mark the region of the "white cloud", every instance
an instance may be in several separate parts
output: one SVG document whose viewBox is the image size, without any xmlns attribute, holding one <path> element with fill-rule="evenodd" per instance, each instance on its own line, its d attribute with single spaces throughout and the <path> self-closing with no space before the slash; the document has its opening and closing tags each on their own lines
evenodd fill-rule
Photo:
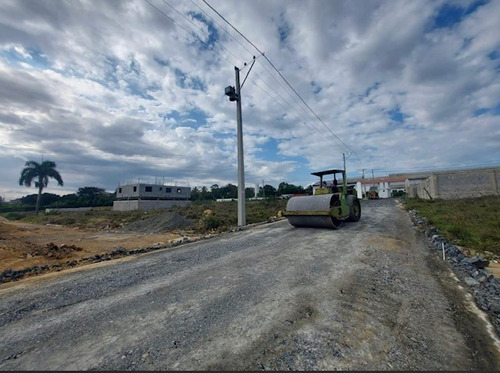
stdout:
<svg viewBox="0 0 500 373">
<path fill-rule="evenodd" d="M 367 169 L 398 170 L 490 164 L 500 159 L 500 135 L 498 127 L 500 44 L 497 31 L 500 3 L 491 0 L 449 27 L 434 28 L 434 21 L 445 1 L 307 1 L 213 1 L 209 2 L 264 53 L 305 101 L 305 105 L 257 51 L 202 2 L 168 1 L 179 13 L 160 0 L 150 2 L 171 18 L 166 17 L 144 1 L 75 1 L 70 2 L 5 0 L 0 20 L 0 139 L 2 168 L 10 168 L 0 182 L 0 196 L 12 199 L 35 191 L 15 186 L 25 159 L 39 160 L 41 156 L 56 161 L 65 181 L 64 192 L 93 185 L 111 190 L 124 181 L 156 177 L 189 181 L 192 185 L 237 184 L 235 103 L 224 97 L 224 87 L 234 84 L 234 66 L 240 67 L 243 82 L 253 55 L 258 57 L 242 90 L 246 183 L 309 180 L 309 173 L 320 168 L 341 166 L 342 153 L 351 154 L 348 162 L 351 174 Z M 465 9 L 473 3 L 466 1 L 452 3 Z M 53 193 L 64 190 L 51 186 Z"/>
</svg>

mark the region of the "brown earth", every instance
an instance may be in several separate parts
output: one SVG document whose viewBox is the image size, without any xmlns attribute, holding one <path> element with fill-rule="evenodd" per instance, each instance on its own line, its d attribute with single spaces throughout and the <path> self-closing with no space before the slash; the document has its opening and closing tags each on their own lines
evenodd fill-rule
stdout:
<svg viewBox="0 0 500 373">
<path fill-rule="evenodd" d="M 78 261 L 83 258 L 107 254 L 119 248 L 129 250 L 169 244 L 181 240 L 194 240 L 201 236 L 190 233 L 189 229 L 152 233 L 142 230 L 138 232 L 131 230 L 106 230 L 71 228 L 58 225 L 40 225 L 11 221 L 0 217 L 0 273 L 10 269 L 14 271 L 41 265 L 64 264 L 70 261 Z M 78 266 L 86 263 L 78 262 Z"/>
</svg>

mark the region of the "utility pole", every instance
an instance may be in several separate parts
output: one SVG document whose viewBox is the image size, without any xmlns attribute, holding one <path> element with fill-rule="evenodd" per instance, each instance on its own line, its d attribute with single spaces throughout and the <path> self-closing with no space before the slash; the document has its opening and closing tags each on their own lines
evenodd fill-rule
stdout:
<svg viewBox="0 0 500 373">
<path fill-rule="evenodd" d="M 245 197 L 244 163 L 243 140 L 242 123 L 241 100 L 240 89 L 241 91 L 240 82 L 240 70 L 235 66 L 235 82 L 236 80 L 235 92 L 237 96 L 237 126 L 238 160 L 238 226 L 242 226 L 246 225 Z"/>
<path fill-rule="evenodd" d="M 229 86 L 225 88 L 225 95 L 228 95 L 230 101 L 236 101 L 237 111 L 237 133 L 238 167 L 238 226 L 242 226 L 246 225 L 245 196 L 244 164 L 244 162 L 242 120 L 241 99 L 241 90 L 255 62 L 255 57 L 254 55 L 252 64 L 242 84 L 240 86 L 240 69 L 235 66 L 235 87 Z"/>
<path fill-rule="evenodd" d="M 243 143 L 242 122 L 240 84 L 240 71 L 238 67 L 235 67 L 235 87 L 229 86 L 225 88 L 225 93 L 229 98 L 230 101 L 236 101 L 237 113 L 237 141 L 238 163 L 238 226 L 242 226 L 246 225 L 245 198 L 244 164 L 243 154 Z"/>
</svg>

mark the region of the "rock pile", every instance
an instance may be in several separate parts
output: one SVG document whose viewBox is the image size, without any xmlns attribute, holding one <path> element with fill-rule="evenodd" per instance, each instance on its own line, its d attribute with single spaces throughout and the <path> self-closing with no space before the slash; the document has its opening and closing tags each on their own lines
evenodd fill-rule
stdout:
<svg viewBox="0 0 500 373">
<path fill-rule="evenodd" d="M 430 226 L 424 218 L 421 218 L 415 210 L 410 210 L 409 213 L 413 225 L 419 230 L 424 232 L 430 243 L 428 247 L 442 257 L 449 265 L 452 270 L 456 275 L 469 290 L 473 296 L 478 307 L 482 310 L 487 313 L 495 329 L 498 336 L 500 337 L 500 278 L 496 278 L 485 269 L 489 264 L 489 260 L 477 256 L 469 257 L 460 250 L 456 245 L 449 243 L 435 227 Z"/>
</svg>

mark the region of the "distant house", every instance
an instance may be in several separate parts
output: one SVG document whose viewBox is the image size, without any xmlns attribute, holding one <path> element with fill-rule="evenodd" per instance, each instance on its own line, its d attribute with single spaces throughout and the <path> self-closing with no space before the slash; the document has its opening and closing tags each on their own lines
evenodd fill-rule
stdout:
<svg viewBox="0 0 500 373">
<path fill-rule="evenodd" d="M 113 211 L 145 210 L 162 209 L 169 208 L 173 206 L 185 206 L 191 203 L 191 187 L 156 184 L 137 183 L 118 186 L 116 193 L 117 200 L 113 202 Z"/>
<path fill-rule="evenodd" d="M 397 191 L 405 191 L 405 177 L 378 177 L 380 178 L 365 179 L 361 179 L 357 181 L 356 186 L 357 195 L 359 199 L 366 197 L 370 190 L 376 190 L 379 198 L 387 198 L 392 197 L 393 193 Z"/>
</svg>

